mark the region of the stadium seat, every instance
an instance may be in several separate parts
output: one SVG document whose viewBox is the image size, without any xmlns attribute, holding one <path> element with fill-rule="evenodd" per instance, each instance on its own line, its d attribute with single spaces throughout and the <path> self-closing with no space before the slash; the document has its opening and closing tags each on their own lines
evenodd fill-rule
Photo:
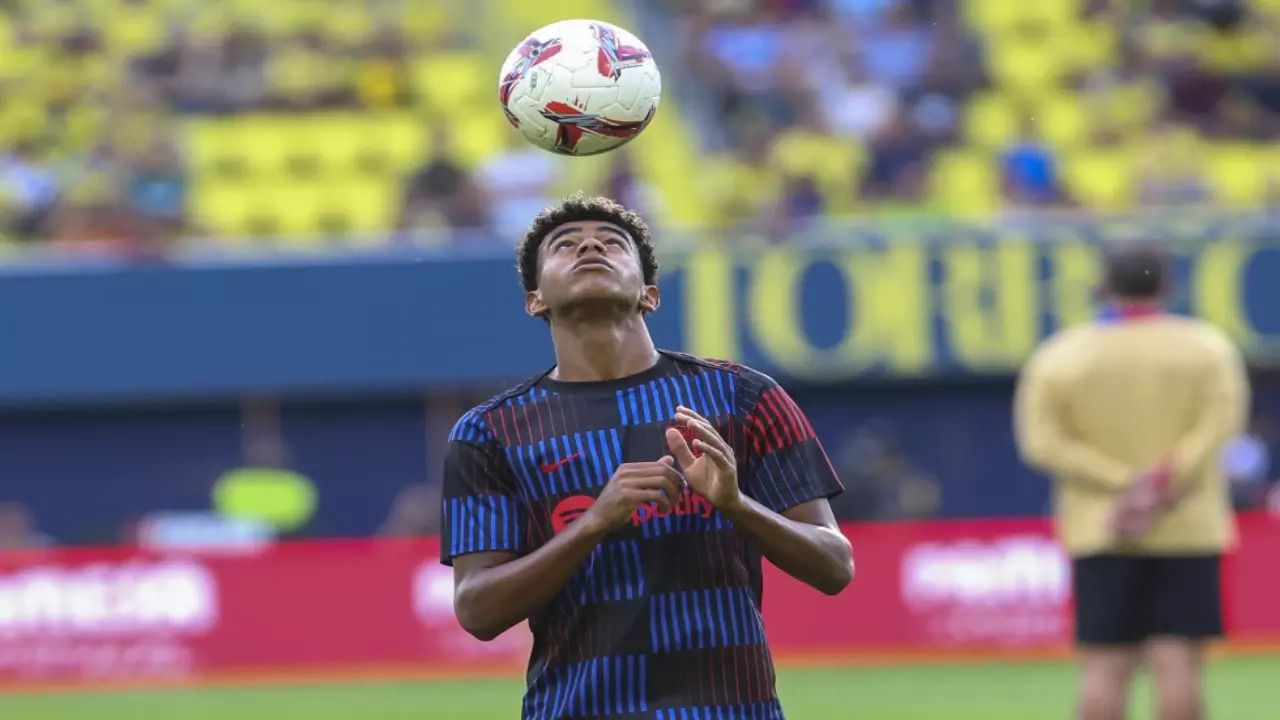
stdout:
<svg viewBox="0 0 1280 720">
<path fill-rule="evenodd" d="M 965 140 L 970 144 L 979 148 L 990 149 L 999 149 L 1017 140 L 1020 133 L 1020 111 L 1016 103 L 1009 95 L 990 91 L 976 94 L 969 99 L 963 110 L 962 132 Z"/>
<path fill-rule="evenodd" d="M 1059 87 L 1063 76 L 1069 68 L 1069 59 L 1054 42 L 1014 40 L 994 43 L 987 47 L 988 66 L 993 79 L 998 86 L 1025 96 L 1033 96 Z"/>
<path fill-rule="evenodd" d="M 769 163 L 771 170 L 784 177 L 812 179 L 826 202 L 827 207 L 836 212 L 847 210 L 852 206 L 855 195 L 855 180 L 861 177 L 866 159 L 862 146 L 824 134 L 804 131 L 789 131 L 780 135 L 774 143 Z"/>
<path fill-rule="evenodd" d="M 399 201 L 398 182 L 390 179 L 368 179 L 361 181 L 349 181 L 328 185 L 318 190 L 317 194 L 326 209 L 331 211 L 332 218 L 321 212 L 320 217 L 321 224 L 317 229 L 323 231 L 327 222 L 353 242 L 375 244 L 382 241 L 377 235 L 394 226 Z"/>
<path fill-rule="evenodd" d="M 234 240 L 243 239 L 250 234 L 250 220 L 257 210 L 253 203 L 258 196 L 255 192 L 246 192 L 246 187 L 239 183 L 220 183 L 216 181 L 198 181 L 193 184 L 191 196 L 191 214 L 195 222 L 197 233 L 219 236 Z"/>
<path fill-rule="evenodd" d="M 1247 144 L 1232 144 L 1211 149 L 1207 166 L 1208 176 L 1216 201 L 1232 209 L 1255 209 L 1263 206 L 1267 198 L 1267 178 L 1264 171 L 1267 158 L 1262 148 Z"/>
<path fill-rule="evenodd" d="M 987 153 L 969 150 L 950 150 L 941 152 L 935 160 L 929 181 L 931 194 L 937 203 L 955 217 L 971 220 L 986 220 L 993 216 L 998 209 L 1001 195 L 999 171 L 993 157 Z"/>
<path fill-rule="evenodd" d="M 1064 28 L 1058 39 L 1064 49 L 1064 53 L 1071 68 L 1078 71 L 1091 71 L 1114 66 L 1119 62 L 1120 32 L 1113 24 L 1106 22 L 1076 22 Z"/>
<path fill-rule="evenodd" d="M 1077 95 L 1067 92 L 1061 92 L 1046 96 L 1039 101 L 1034 116 L 1039 138 L 1054 148 L 1066 148 L 1075 147 L 1086 141 L 1090 125 L 1086 111 Z"/>
<path fill-rule="evenodd" d="M 420 103 L 426 111 L 435 116 L 469 123 L 479 116 L 477 109 L 491 110 L 493 106 L 497 68 L 495 64 L 476 54 L 464 52 L 453 52 L 431 55 L 416 62 L 413 69 L 413 83 Z"/>
<path fill-rule="evenodd" d="M 186 161 L 193 174 L 198 178 L 242 176 L 247 173 L 248 165 L 237 126 L 234 122 L 202 120 L 192 120 L 186 124 L 184 138 Z"/>
<path fill-rule="evenodd" d="M 1076 151 L 1067 155 L 1063 164 L 1063 180 L 1068 193 L 1090 209 L 1106 212 L 1120 211 L 1132 207 L 1137 191 L 1136 182 L 1137 178 L 1135 156 L 1129 148 L 1090 148 Z"/>
</svg>

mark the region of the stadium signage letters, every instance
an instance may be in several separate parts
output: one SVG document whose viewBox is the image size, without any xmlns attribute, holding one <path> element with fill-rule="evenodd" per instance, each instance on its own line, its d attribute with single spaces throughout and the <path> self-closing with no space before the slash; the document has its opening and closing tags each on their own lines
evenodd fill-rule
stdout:
<svg viewBox="0 0 1280 720">
<path fill-rule="evenodd" d="M 377 672 L 522 672 L 532 640 L 526 627 L 516 627 L 491 644 L 478 642 L 459 627 L 452 608 L 452 572 L 440 564 L 437 538 L 407 540 L 344 540 L 281 544 L 250 553 L 142 551 L 136 548 L 54 550 L 0 556 L 0 691 L 56 683 L 99 687 L 104 683 L 231 677 L 252 667 L 255 680 L 313 678 L 321 667 L 324 679 L 369 677 Z M 858 551 L 857 591 L 826 597 L 765 562 L 765 622 L 774 652 L 789 658 L 1008 650 L 1014 659 L 1027 650 L 1070 647 L 1069 562 L 1053 542 L 1049 519 L 847 525 L 843 528 Z M 1274 568 L 1280 549 L 1280 524 L 1266 515 L 1240 516 L 1241 544 L 1223 570 L 1224 596 L 1231 640 L 1255 645 L 1280 641 L 1280 616 L 1274 610 L 1280 587 Z"/>
<path fill-rule="evenodd" d="M 953 240 L 945 243 L 899 242 L 831 250 L 775 248 L 744 257 L 717 250 L 698 251 L 681 259 L 685 348 L 696 354 L 738 359 L 800 378 L 828 381 L 875 375 L 925 376 L 933 374 L 1006 372 L 1016 367 L 1042 337 L 1058 328 L 1089 320 L 1094 311 L 1101 250 L 1095 242 L 1070 239 L 1040 243 L 1012 237 L 1003 239 Z M 1184 290 L 1177 307 L 1219 324 L 1256 357 L 1271 358 L 1280 348 L 1280 247 L 1224 239 L 1180 250 L 1174 270 Z"/>
<path fill-rule="evenodd" d="M 10 352 L 0 352 L 0 404 L 156 397 L 235 397 L 267 387 L 282 392 L 416 392 L 425 386 L 511 382 L 554 362 L 544 325 L 528 320 L 513 284 L 509 258 L 504 254 L 456 257 L 426 263 L 412 254 L 360 261 L 235 265 L 17 274 L 0 282 L 0 324 Z M 1099 262 L 1097 234 L 1039 229 L 1037 235 L 994 235 L 961 230 L 932 239 L 852 235 L 836 246 L 776 246 L 758 251 L 721 248 L 664 256 L 663 307 L 648 320 L 661 346 L 742 362 L 784 378 L 833 381 L 890 376 L 913 378 L 1011 372 L 1044 334 L 1091 317 Z M 1201 228 L 1174 237 L 1179 311 L 1199 314 L 1225 328 L 1259 362 L 1280 362 L 1280 232 L 1263 227 Z M 467 313 L 447 312 L 465 298 Z"/>
</svg>

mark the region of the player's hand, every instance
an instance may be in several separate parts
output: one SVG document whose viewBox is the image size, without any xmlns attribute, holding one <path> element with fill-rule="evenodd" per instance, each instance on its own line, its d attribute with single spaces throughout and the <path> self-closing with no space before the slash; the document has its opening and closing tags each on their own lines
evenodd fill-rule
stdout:
<svg viewBox="0 0 1280 720">
<path fill-rule="evenodd" d="M 717 508 L 722 510 L 731 509 L 744 501 L 738 483 L 736 459 L 733 450 L 707 419 L 687 407 L 679 406 L 676 412 L 675 420 L 677 424 L 689 428 L 694 436 L 691 444 L 677 428 L 666 429 L 666 438 L 668 447 L 678 462 L 690 487 Z"/>
<path fill-rule="evenodd" d="M 1171 468 L 1166 464 L 1161 464 L 1138 479 L 1130 490 L 1121 497 L 1114 508 L 1112 519 L 1113 531 L 1121 538 L 1131 538 L 1145 534 L 1161 513 L 1177 501 L 1176 492 L 1171 485 Z"/>
<path fill-rule="evenodd" d="M 678 502 L 684 487 L 684 482 L 672 456 L 665 456 L 656 462 L 625 463 L 619 466 L 597 499 L 582 519 L 590 522 L 606 532 L 611 531 L 627 523 L 641 504 L 656 503 L 663 512 L 669 511 L 673 504 Z"/>
</svg>

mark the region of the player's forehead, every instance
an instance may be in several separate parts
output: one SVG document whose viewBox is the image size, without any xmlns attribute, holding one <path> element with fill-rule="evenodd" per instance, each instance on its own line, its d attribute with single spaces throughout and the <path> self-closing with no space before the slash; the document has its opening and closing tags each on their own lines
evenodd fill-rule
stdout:
<svg viewBox="0 0 1280 720">
<path fill-rule="evenodd" d="M 599 238 L 608 236 L 617 237 L 630 242 L 632 238 L 629 232 L 620 225 L 609 221 L 599 220 L 581 220 L 563 223 L 552 229 L 547 235 L 544 245 L 566 238 L 573 239 L 580 239 L 591 236 Z"/>
</svg>

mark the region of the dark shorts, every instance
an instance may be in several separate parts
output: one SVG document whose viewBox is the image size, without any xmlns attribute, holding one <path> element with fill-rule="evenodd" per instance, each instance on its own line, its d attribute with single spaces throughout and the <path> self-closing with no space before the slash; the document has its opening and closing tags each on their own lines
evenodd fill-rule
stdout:
<svg viewBox="0 0 1280 720">
<path fill-rule="evenodd" d="M 1076 558 L 1073 563 L 1073 584 L 1076 606 L 1076 642 L 1081 645 L 1134 645 L 1154 637 L 1175 637 L 1206 640 L 1223 636 L 1221 593 L 1221 557 L 1217 555 L 1195 556 L 1143 556 L 1106 554 Z"/>
</svg>

